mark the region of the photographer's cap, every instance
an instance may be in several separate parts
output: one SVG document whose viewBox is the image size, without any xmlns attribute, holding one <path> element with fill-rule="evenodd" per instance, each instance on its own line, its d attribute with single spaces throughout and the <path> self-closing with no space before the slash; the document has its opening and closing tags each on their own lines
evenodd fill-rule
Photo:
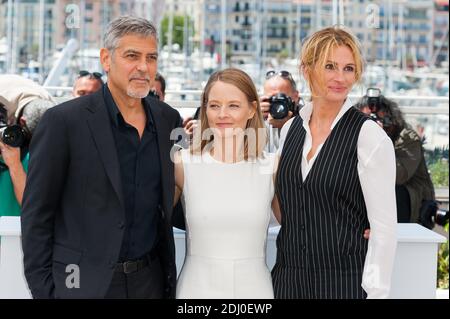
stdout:
<svg viewBox="0 0 450 319">
<path fill-rule="evenodd" d="M 56 104 L 51 95 L 41 86 L 31 80 L 25 78 L 17 75 L 10 74 L 6 75 L 0 75 L 0 103 L 4 104 L 8 114 L 8 122 L 14 123 L 23 107 L 32 101 L 38 99 L 46 100 Z"/>
</svg>

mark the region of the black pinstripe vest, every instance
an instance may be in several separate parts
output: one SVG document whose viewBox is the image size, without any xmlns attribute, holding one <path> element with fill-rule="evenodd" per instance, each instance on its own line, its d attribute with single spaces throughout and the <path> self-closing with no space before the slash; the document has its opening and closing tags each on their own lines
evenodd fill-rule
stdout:
<svg viewBox="0 0 450 319">
<path fill-rule="evenodd" d="M 360 130 L 363 124 L 368 118 L 355 108 L 351 108 L 346 112 L 333 129 L 324 144 L 304 182 L 302 176 L 301 166 L 303 147 L 306 133 L 301 117 L 295 118 L 286 137 L 278 169 L 276 189 L 282 212 L 282 224 L 277 240 L 277 260 L 272 272 L 275 298 L 366 298 L 365 293 L 361 287 L 363 269 L 368 243 L 363 237 L 364 230 L 369 228 L 365 203 L 359 180 L 357 168 L 357 143 Z"/>
</svg>

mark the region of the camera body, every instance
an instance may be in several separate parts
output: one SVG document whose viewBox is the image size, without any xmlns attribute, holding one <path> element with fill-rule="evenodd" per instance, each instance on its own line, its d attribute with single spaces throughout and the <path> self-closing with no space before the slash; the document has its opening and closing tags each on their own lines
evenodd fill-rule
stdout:
<svg viewBox="0 0 450 319">
<path fill-rule="evenodd" d="M 277 93 L 266 100 L 270 103 L 270 111 L 271 116 L 275 119 L 282 119 L 287 117 L 290 111 L 294 113 L 294 114 L 298 112 L 298 106 L 290 97 L 283 93 Z"/>
<path fill-rule="evenodd" d="M 379 110 L 380 106 L 380 102 L 381 90 L 377 88 L 368 88 L 366 92 L 366 96 L 368 97 L 368 108 L 369 106 L 371 112 L 374 113 L 375 113 Z"/>
<path fill-rule="evenodd" d="M 377 88 L 368 88 L 366 92 L 366 95 L 368 99 L 368 106 L 371 112 L 369 116 L 374 120 L 381 123 L 385 129 L 391 126 L 392 124 L 391 118 L 387 115 L 380 117 L 377 113 L 382 109 L 381 104 L 381 90 Z"/>
<path fill-rule="evenodd" d="M 23 130 L 21 126 L 17 125 L 8 125 L 7 120 L 7 112 L 3 105 L 0 105 L 0 141 L 9 146 L 14 147 L 21 147 L 25 143 L 26 137 L 25 131 Z"/>
<path fill-rule="evenodd" d="M 432 230 L 436 224 L 444 227 L 447 222 L 448 224 L 450 214 L 448 210 L 443 210 L 439 208 L 439 203 L 434 200 L 424 200 L 421 207 L 420 211 L 419 220 L 422 225 Z"/>
</svg>

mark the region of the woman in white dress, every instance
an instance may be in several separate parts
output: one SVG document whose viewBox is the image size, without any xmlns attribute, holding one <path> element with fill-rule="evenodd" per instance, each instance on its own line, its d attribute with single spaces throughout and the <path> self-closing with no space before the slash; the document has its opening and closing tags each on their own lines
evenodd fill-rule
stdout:
<svg viewBox="0 0 450 319">
<path fill-rule="evenodd" d="M 274 195 L 275 156 L 262 152 L 266 142 L 266 132 L 255 86 L 247 74 L 237 69 L 225 69 L 214 74 L 210 77 L 202 96 L 200 128 L 194 134 L 194 140 L 191 149 L 178 152 L 174 155 L 176 187 L 175 204 L 181 195 L 185 205 L 186 245 L 186 258 L 177 283 L 177 298 L 185 299 L 196 298 L 274 298 L 270 271 L 267 267 L 265 255 L 267 231 L 272 212 L 271 206 L 276 206 Z"/>
</svg>

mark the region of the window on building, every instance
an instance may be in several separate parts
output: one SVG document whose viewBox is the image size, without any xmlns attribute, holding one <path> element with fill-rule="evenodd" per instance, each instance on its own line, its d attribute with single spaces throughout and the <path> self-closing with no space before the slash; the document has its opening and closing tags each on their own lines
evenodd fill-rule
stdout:
<svg viewBox="0 0 450 319">
<path fill-rule="evenodd" d="M 427 43 L 427 39 L 426 35 L 422 35 L 424 34 L 420 35 L 419 40 L 420 43 Z"/>
</svg>

